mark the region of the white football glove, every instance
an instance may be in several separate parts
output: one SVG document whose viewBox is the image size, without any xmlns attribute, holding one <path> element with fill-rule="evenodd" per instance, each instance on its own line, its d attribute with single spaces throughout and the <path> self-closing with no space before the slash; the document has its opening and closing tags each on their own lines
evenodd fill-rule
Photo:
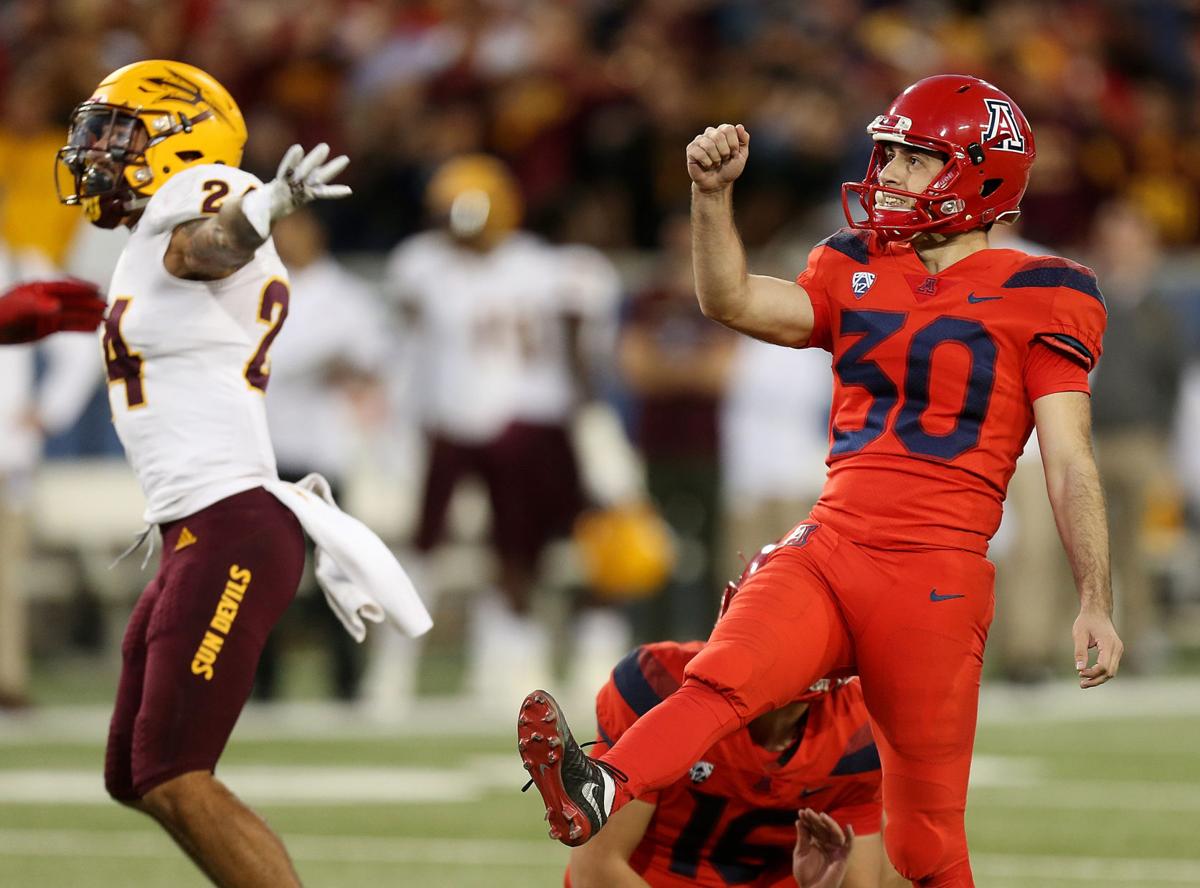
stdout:
<svg viewBox="0 0 1200 888">
<path fill-rule="evenodd" d="M 299 144 L 291 145 L 279 164 L 276 177 L 262 188 L 253 190 L 243 198 L 241 204 L 242 214 L 264 241 L 269 236 L 273 223 L 304 205 L 318 199 L 339 199 L 351 195 L 350 186 L 327 183 L 346 168 L 350 160 L 344 154 L 325 163 L 330 147 L 323 142 L 306 154 Z"/>
</svg>

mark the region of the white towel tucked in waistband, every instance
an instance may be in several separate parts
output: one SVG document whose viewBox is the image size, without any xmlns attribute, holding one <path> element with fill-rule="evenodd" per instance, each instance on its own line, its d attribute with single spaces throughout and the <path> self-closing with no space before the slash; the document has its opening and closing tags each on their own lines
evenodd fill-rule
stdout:
<svg viewBox="0 0 1200 888">
<path fill-rule="evenodd" d="M 329 605 L 349 633 L 360 643 L 366 636 L 365 620 L 380 624 L 386 619 L 409 636 L 416 637 L 428 631 L 432 625 L 431 616 L 406 573 L 382 540 L 364 524 L 341 510 L 334 501 L 327 480 L 315 472 L 294 484 L 275 480 L 264 482 L 263 487 L 294 513 L 315 547 L 316 577 Z"/>
</svg>

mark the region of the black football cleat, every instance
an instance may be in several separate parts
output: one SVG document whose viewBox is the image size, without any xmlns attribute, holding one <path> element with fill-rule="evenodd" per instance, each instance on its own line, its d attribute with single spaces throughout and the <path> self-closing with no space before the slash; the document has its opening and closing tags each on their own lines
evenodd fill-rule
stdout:
<svg viewBox="0 0 1200 888">
<path fill-rule="evenodd" d="M 546 806 L 546 819 L 550 825 L 549 836 L 569 846 L 582 845 L 604 826 L 611 812 L 616 794 L 616 781 L 627 782 L 627 777 L 617 769 L 588 756 L 575 741 L 559 706 L 548 692 L 539 689 L 527 695 L 522 704 L 518 720 L 518 746 L 524 766 L 541 795 Z"/>
</svg>

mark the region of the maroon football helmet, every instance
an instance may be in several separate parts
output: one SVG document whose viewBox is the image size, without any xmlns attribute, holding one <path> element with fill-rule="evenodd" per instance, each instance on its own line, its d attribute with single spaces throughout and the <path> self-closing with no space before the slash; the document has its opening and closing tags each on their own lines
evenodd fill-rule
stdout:
<svg viewBox="0 0 1200 888">
<path fill-rule="evenodd" d="M 866 129 L 876 143 L 864 181 L 842 184 L 843 208 L 851 228 L 875 230 L 884 240 L 904 240 L 922 232 L 959 233 L 999 221 L 1015 221 L 1035 156 L 1033 133 L 1027 119 L 1013 100 L 988 82 L 966 75 L 937 75 L 920 80 L 903 91 Z M 921 195 L 881 186 L 879 177 L 887 162 L 884 143 L 889 142 L 937 152 L 946 157 L 946 164 Z M 891 195 L 912 200 L 913 206 L 891 207 L 880 205 L 880 195 Z M 850 205 L 850 194 L 857 198 L 865 218 L 854 219 Z"/>
</svg>

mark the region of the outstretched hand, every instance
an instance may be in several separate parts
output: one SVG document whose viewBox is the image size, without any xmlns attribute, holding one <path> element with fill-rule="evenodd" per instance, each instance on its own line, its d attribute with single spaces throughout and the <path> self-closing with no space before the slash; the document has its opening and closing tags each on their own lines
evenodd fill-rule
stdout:
<svg viewBox="0 0 1200 888">
<path fill-rule="evenodd" d="M 341 184 L 328 184 L 350 164 L 348 157 L 341 155 L 326 162 L 330 147 L 322 142 L 306 154 L 299 144 L 292 145 L 281 159 L 276 176 L 263 189 L 250 192 L 241 201 L 242 213 L 262 238 L 266 239 L 274 222 L 306 204 L 318 199 L 340 199 L 352 194 L 351 187 Z"/>
<path fill-rule="evenodd" d="M 810 809 L 800 809 L 796 823 L 797 840 L 793 853 L 793 875 L 800 888 L 838 888 L 843 880 L 853 845 L 854 836 L 853 827 L 847 826 L 844 831 L 835 820 L 826 813 L 818 813 Z"/>
<path fill-rule="evenodd" d="M 748 157 L 749 134 L 743 125 L 722 124 L 717 127 L 709 127 L 689 143 L 686 150 L 688 174 L 701 192 L 715 192 L 726 188 L 742 174 Z"/>
<path fill-rule="evenodd" d="M 35 341 L 51 334 L 63 331 L 88 332 L 97 328 L 107 307 L 104 299 L 95 285 L 85 281 L 69 278 L 16 285 L 0 296 L 0 343 L 9 344 Z"/>
</svg>

